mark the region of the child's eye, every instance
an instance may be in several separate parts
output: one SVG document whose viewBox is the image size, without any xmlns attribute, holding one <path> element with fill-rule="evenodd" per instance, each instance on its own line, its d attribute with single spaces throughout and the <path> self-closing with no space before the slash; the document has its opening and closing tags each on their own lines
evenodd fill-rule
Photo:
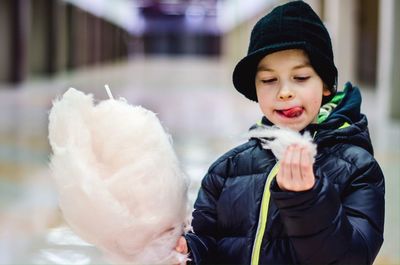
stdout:
<svg viewBox="0 0 400 265">
<path fill-rule="evenodd" d="M 311 77 L 309 76 L 298 76 L 294 77 L 295 80 L 300 81 L 305 81 L 309 79 Z"/>
<path fill-rule="evenodd" d="M 268 79 L 261 79 L 261 82 L 264 84 L 270 84 L 278 80 L 276 79 L 278 78 L 272 78 Z"/>
</svg>

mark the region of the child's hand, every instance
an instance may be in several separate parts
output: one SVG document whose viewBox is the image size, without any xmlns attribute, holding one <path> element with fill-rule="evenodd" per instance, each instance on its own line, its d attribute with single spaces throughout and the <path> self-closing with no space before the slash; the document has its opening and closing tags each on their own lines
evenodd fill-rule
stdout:
<svg viewBox="0 0 400 265">
<path fill-rule="evenodd" d="M 188 252 L 188 248 L 186 240 L 183 236 L 182 236 L 178 239 L 177 244 L 175 248 L 176 251 L 182 254 L 187 254 Z"/>
<path fill-rule="evenodd" d="M 315 181 L 315 177 L 313 171 L 313 164 L 310 160 L 310 154 L 307 148 L 299 145 L 294 144 L 289 146 L 286 150 L 284 155 L 280 162 L 280 168 L 276 178 L 277 183 L 280 189 L 284 191 L 305 191 L 310 189 L 314 187 Z"/>
<path fill-rule="evenodd" d="M 186 240 L 182 235 L 178 240 L 176 245 L 175 250 L 179 253 L 183 254 L 187 254 L 188 252 L 188 248 Z M 186 264 L 186 262 L 182 263 L 185 264 Z M 180 263 L 179 265 L 181 265 Z"/>
</svg>

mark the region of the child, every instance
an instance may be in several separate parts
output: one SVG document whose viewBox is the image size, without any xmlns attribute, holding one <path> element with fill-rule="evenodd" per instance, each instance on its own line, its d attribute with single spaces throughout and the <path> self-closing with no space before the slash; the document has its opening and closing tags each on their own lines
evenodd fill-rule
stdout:
<svg viewBox="0 0 400 265">
<path fill-rule="evenodd" d="M 192 225 L 194 233 L 188 233 L 178 241 L 176 249 L 183 253 L 188 252 L 193 264 L 205 264 L 372 264 L 383 242 L 384 210 L 384 178 L 380 168 L 373 156 L 373 150 L 369 136 L 366 117 L 360 113 L 361 96 L 358 89 L 347 82 L 343 92 L 336 93 L 337 72 L 334 62 L 330 37 L 321 20 L 307 4 L 301 1 L 294 1 L 275 8 L 255 25 L 251 35 L 248 55 L 237 64 L 233 74 L 233 83 L 237 90 L 249 99 L 258 102 L 264 116 L 259 126 L 271 126 L 286 127 L 300 132 L 309 131 L 318 147 L 314 164 L 310 159 L 309 150 L 297 144 L 288 147 L 283 158 L 278 163 L 271 151 L 263 149 L 259 140 L 252 139 L 225 154 L 212 165 L 203 180 L 194 208 Z"/>
</svg>

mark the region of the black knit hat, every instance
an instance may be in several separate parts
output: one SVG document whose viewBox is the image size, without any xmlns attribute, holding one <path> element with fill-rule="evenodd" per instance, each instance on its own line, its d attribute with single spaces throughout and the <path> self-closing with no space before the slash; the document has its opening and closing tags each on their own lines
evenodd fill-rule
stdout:
<svg viewBox="0 0 400 265">
<path fill-rule="evenodd" d="M 277 7 L 257 22 L 252 31 L 247 56 L 242 59 L 236 66 L 233 73 L 233 82 L 236 89 L 250 100 L 257 101 L 255 82 L 255 77 L 259 61 L 265 56 L 274 52 L 289 49 L 303 49 L 307 54 L 314 69 L 331 92 L 331 95 L 323 98 L 323 103 L 328 101 L 336 94 L 337 80 L 337 70 L 334 63 L 331 40 L 329 34 L 322 21 L 309 5 L 301 1 L 293 1 Z"/>
</svg>

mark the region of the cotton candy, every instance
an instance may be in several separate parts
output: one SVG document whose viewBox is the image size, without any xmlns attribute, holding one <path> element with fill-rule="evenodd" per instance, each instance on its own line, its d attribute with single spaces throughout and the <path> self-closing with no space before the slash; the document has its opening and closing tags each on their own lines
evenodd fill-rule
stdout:
<svg viewBox="0 0 400 265">
<path fill-rule="evenodd" d="M 276 126 L 263 126 L 250 131 L 246 136 L 249 138 L 256 138 L 260 139 L 263 149 L 270 149 L 278 160 L 282 159 L 286 150 L 289 145 L 296 144 L 308 149 L 310 154 L 310 159 L 314 164 L 315 157 L 317 153 L 317 145 L 313 141 L 311 135 L 307 131 L 303 135 L 298 132 L 292 130 L 287 128 L 280 128 Z"/>
<path fill-rule="evenodd" d="M 102 250 L 110 262 L 118 264 L 176 264 L 185 260 L 186 256 L 174 251 L 177 240 L 184 232 L 184 227 L 188 221 L 189 211 L 187 195 L 188 187 L 188 178 L 181 169 L 169 136 L 165 131 L 154 113 L 139 106 L 132 106 L 122 99 L 117 100 L 111 99 L 102 101 L 95 105 L 92 96 L 71 88 L 61 98 L 54 101 L 49 116 L 49 141 L 53 151 L 50 161 L 50 167 L 59 195 L 59 204 L 66 222 L 83 239 Z"/>
</svg>

